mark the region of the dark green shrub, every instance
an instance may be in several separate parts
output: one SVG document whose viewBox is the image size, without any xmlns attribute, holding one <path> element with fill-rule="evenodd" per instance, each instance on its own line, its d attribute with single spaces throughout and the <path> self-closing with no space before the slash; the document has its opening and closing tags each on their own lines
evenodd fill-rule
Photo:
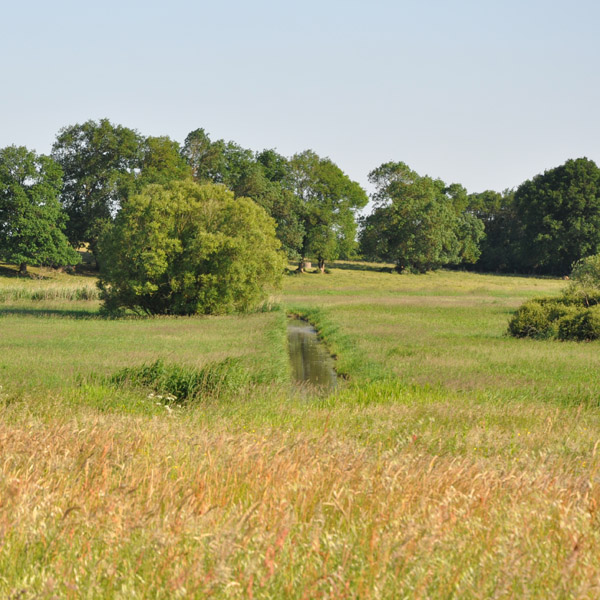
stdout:
<svg viewBox="0 0 600 600">
<path fill-rule="evenodd" d="M 571 305 L 591 307 L 600 304 L 600 290 L 588 290 L 584 293 L 580 288 L 574 287 L 569 287 L 560 299 L 564 304 Z"/>
<path fill-rule="evenodd" d="M 555 333 L 552 322 L 550 318 L 551 308 L 546 304 L 537 300 L 530 300 L 521 306 L 509 322 L 509 333 L 515 337 L 522 337 L 545 338 L 551 337 Z"/>
<path fill-rule="evenodd" d="M 581 308 L 573 310 L 561 318 L 558 322 L 558 338 L 562 340 L 588 341 L 600 339 L 600 306 L 594 306 L 590 308 Z"/>
<path fill-rule="evenodd" d="M 115 385 L 127 385 L 137 387 L 145 387 L 165 396 L 167 400 L 181 402 L 205 396 L 217 397 L 225 393 L 235 392 L 242 388 L 248 381 L 248 373 L 243 367 L 239 359 L 229 358 L 222 361 L 209 363 L 201 369 L 196 369 L 174 364 L 166 364 L 160 359 L 148 365 L 125 368 L 117 372 L 110 378 L 110 382 Z"/>
<path fill-rule="evenodd" d="M 600 339 L 600 254 L 583 259 L 576 263 L 571 274 L 571 282 L 560 297 L 535 299 L 524 303 L 510 320 L 508 328 L 510 334 L 516 337 L 555 338 L 563 340 L 587 341 Z"/>
</svg>

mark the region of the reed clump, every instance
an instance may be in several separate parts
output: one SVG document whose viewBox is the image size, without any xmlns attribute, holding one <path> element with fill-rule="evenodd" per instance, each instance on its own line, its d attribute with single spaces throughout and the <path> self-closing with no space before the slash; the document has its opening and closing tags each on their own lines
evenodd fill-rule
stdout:
<svg viewBox="0 0 600 600">
<path fill-rule="evenodd" d="M 174 402 L 185 402 L 198 399 L 204 396 L 217 396 L 238 391 L 249 381 L 249 374 L 239 359 L 229 357 L 221 361 L 211 362 L 198 369 L 182 365 L 165 363 L 161 358 L 149 364 L 121 369 L 108 379 L 112 385 L 140 387 L 151 389 L 163 399 Z"/>
</svg>

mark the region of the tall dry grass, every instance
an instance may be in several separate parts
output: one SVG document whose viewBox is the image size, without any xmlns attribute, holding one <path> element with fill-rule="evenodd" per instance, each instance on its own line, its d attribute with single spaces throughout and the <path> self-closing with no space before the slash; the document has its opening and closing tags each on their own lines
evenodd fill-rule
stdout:
<svg viewBox="0 0 600 600">
<path fill-rule="evenodd" d="M 396 402 L 361 407 L 366 427 L 380 431 L 380 441 L 365 440 L 356 422 L 358 406 L 343 402 L 303 409 L 275 397 L 255 409 L 253 419 L 230 419 L 253 399 L 241 398 L 226 406 L 211 404 L 192 410 L 173 410 L 162 417 L 128 417 L 115 413 L 101 415 L 89 409 L 65 410 L 59 398 L 33 408 L 22 401 L 4 407 L 0 429 L 1 466 L 0 471 L 0 595 L 23 598 L 445 598 L 597 598 L 600 582 L 600 543 L 598 459 L 598 415 L 590 409 L 537 409 L 528 416 L 541 420 L 533 432 L 524 406 L 503 407 L 494 418 L 475 420 L 467 399 L 453 415 L 453 405 L 437 398 L 426 404 L 403 398 L 407 422 L 395 428 L 389 424 L 400 415 Z M 432 424 L 445 418 L 464 431 L 466 449 L 437 446 L 430 437 L 444 434 Z M 475 444 L 486 445 L 488 436 L 495 452 L 478 453 Z M 582 435 L 570 443 L 569 428 Z"/>
</svg>

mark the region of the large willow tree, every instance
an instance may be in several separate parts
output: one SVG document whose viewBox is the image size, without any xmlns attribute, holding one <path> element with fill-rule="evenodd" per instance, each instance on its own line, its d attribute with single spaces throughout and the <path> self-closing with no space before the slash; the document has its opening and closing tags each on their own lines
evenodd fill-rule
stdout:
<svg viewBox="0 0 600 600">
<path fill-rule="evenodd" d="M 101 262 L 100 285 L 105 306 L 109 310 L 124 308 L 147 314 L 219 314 L 252 309 L 265 299 L 269 289 L 280 282 L 285 263 L 275 232 L 275 223 L 261 207 L 248 198 L 237 198 L 221 184 L 198 184 L 188 180 L 162 185 L 152 184 L 130 198 L 101 238 L 99 246 Z"/>
</svg>

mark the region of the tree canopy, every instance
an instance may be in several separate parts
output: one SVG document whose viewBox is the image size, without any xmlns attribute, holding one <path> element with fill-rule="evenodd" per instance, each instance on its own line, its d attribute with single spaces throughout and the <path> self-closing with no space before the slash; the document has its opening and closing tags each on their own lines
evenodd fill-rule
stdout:
<svg viewBox="0 0 600 600">
<path fill-rule="evenodd" d="M 143 136 L 134 130 L 103 119 L 65 127 L 59 131 L 51 155 L 62 170 L 62 182 L 56 186 L 63 211 L 56 214 L 56 231 L 64 232 L 75 249 L 85 243 L 98 260 L 98 241 L 104 229 L 112 224 L 131 196 L 142 194 L 148 185 L 168 186 L 175 181 L 222 184 L 237 197 L 250 198 L 274 220 L 276 235 L 289 260 L 317 259 L 321 271 L 329 259 L 358 257 L 395 262 L 398 270 L 408 269 L 417 272 L 451 265 L 485 271 L 566 274 L 577 260 L 600 252 L 600 169 L 587 157 L 570 160 L 502 193 L 490 190 L 469 195 L 463 186 L 415 173 L 403 162 L 386 162 L 368 175 L 375 188 L 372 213 L 359 219 L 361 228 L 357 245 L 357 213 L 367 205 L 367 193 L 330 159 L 308 150 L 286 157 L 271 148 L 257 152 L 223 139 L 214 140 L 201 128 L 189 132 L 182 147 L 168 136 Z M 28 261 L 50 261 L 40 249 L 39 259 L 30 252 Z M 36 157 L 38 168 L 42 168 L 42 157 Z"/>
<path fill-rule="evenodd" d="M 151 184 L 129 199 L 100 240 L 101 271 L 100 284 L 105 307 L 109 310 L 124 308 L 149 314 L 215 314 L 247 310 L 264 301 L 268 288 L 278 284 L 283 273 L 284 257 L 275 234 L 275 224 L 265 211 L 248 198 L 237 197 L 221 184 L 198 184 L 189 180 L 172 182 L 165 185 Z"/>
<path fill-rule="evenodd" d="M 299 215 L 304 231 L 300 251 L 302 258 L 312 255 L 317 258 L 320 269 L 324 269 L 325 261 L 335 259 L 339 257 L 350 258 L 354 255 L 357 246 L 356 239 L 357 226 L 355 216 L 355 211 L 367 205 L 368 198 L 366 193 L 359 184 L 353 181 L 336 165 L 328 158 L 322 158 L 312 151 L 308 150 L 290 158 L 290 171 L 289 178 L 291 189 L 299 201 Z"/>
<path fill-rule="evenodd" d="M 354 182 L 336 165 L 329 158 L 322 158 L 310 150 L 295 155 L 289 160 L 270 148 L 257 153 L 244 148 L 233 142 L 218 141 L 212 142 L 204 129 L 196 129 L 187 136 L 182 152 L 190 164 L 196 180 L 200 182 L 210 181 L 224 184 L 237 195 L 250 197 L 261 206 L 275 219 L 277 235 L 289 258 L 303 258 L 310 255 L 316 257 L 322 269 L 325 261 L 341 256 L 347 258 L 352 256 L 356 249 L 356 226 L 355 211 L 367 204 L 367 195 L 358 183 Z"/>
<path fill-rule="evenodd" d="M 26 272 L 28 264 L 58 266 L 78 264 L 80 256 L 69 245 L 64 233 L 66 218 L 62 210 L 58 199 L 62 184 L 62 172 L 59 165 L 47 156 L 39 156 L 23 147 L 10 146 L 0 150 L 0 257 L 9 262 L 20 265 L 21 272 Z"/>
<path fill-rule="evenodd" d="M 405 269 L 421 272 L 447 265 L 476 261 L 479 256 L 479 244 L 484 230 L 482 222 L 471 212 L 467 210 L 468 201 L 466 190 L 458 184 L 447 185 L 441 180 L 419 175 L 402 162 L 389 162 L 382 165 L 370 173 L 369 178 L 376 188 L 374 196 L 375 210 L 363 220 L 363 229 L 361 233 L 361 247 L 364 254 L 370 258 L 393 261 L 400 272 Z"/>
<path fill-rule="evenodd" d="M 63 172 L 63 189 L 61 195 L 61 202 L 69 218 L 67 229 L 68 238 L 74 246 L 89 242 L 91 250 L 95 253 L 97 240 L 104 226 L 110 222 L 134 186 L 136 173 L 139 168 L 142 137 L 134 130 L 118 125 L 112 125 L 108 119 L 103 119 L 98 122 L 90 120 L 82 124 L 78 124 L 61 129 L 53 146 L 52 157 L 61 165 Z"/>
<path fill-rule="evenodd" d="M 600 252 L 600 170 L 593 161 L 586 158 L 565 161 L 563 165 L 547 171 L 520 185 L 515 192 L 515 202 L 516 210 L 524 231 L 523 246 L 523 269 L 541 273 L 564 274 L 569 273 L 573 264 L 581 258 Z"/>
</svg>

